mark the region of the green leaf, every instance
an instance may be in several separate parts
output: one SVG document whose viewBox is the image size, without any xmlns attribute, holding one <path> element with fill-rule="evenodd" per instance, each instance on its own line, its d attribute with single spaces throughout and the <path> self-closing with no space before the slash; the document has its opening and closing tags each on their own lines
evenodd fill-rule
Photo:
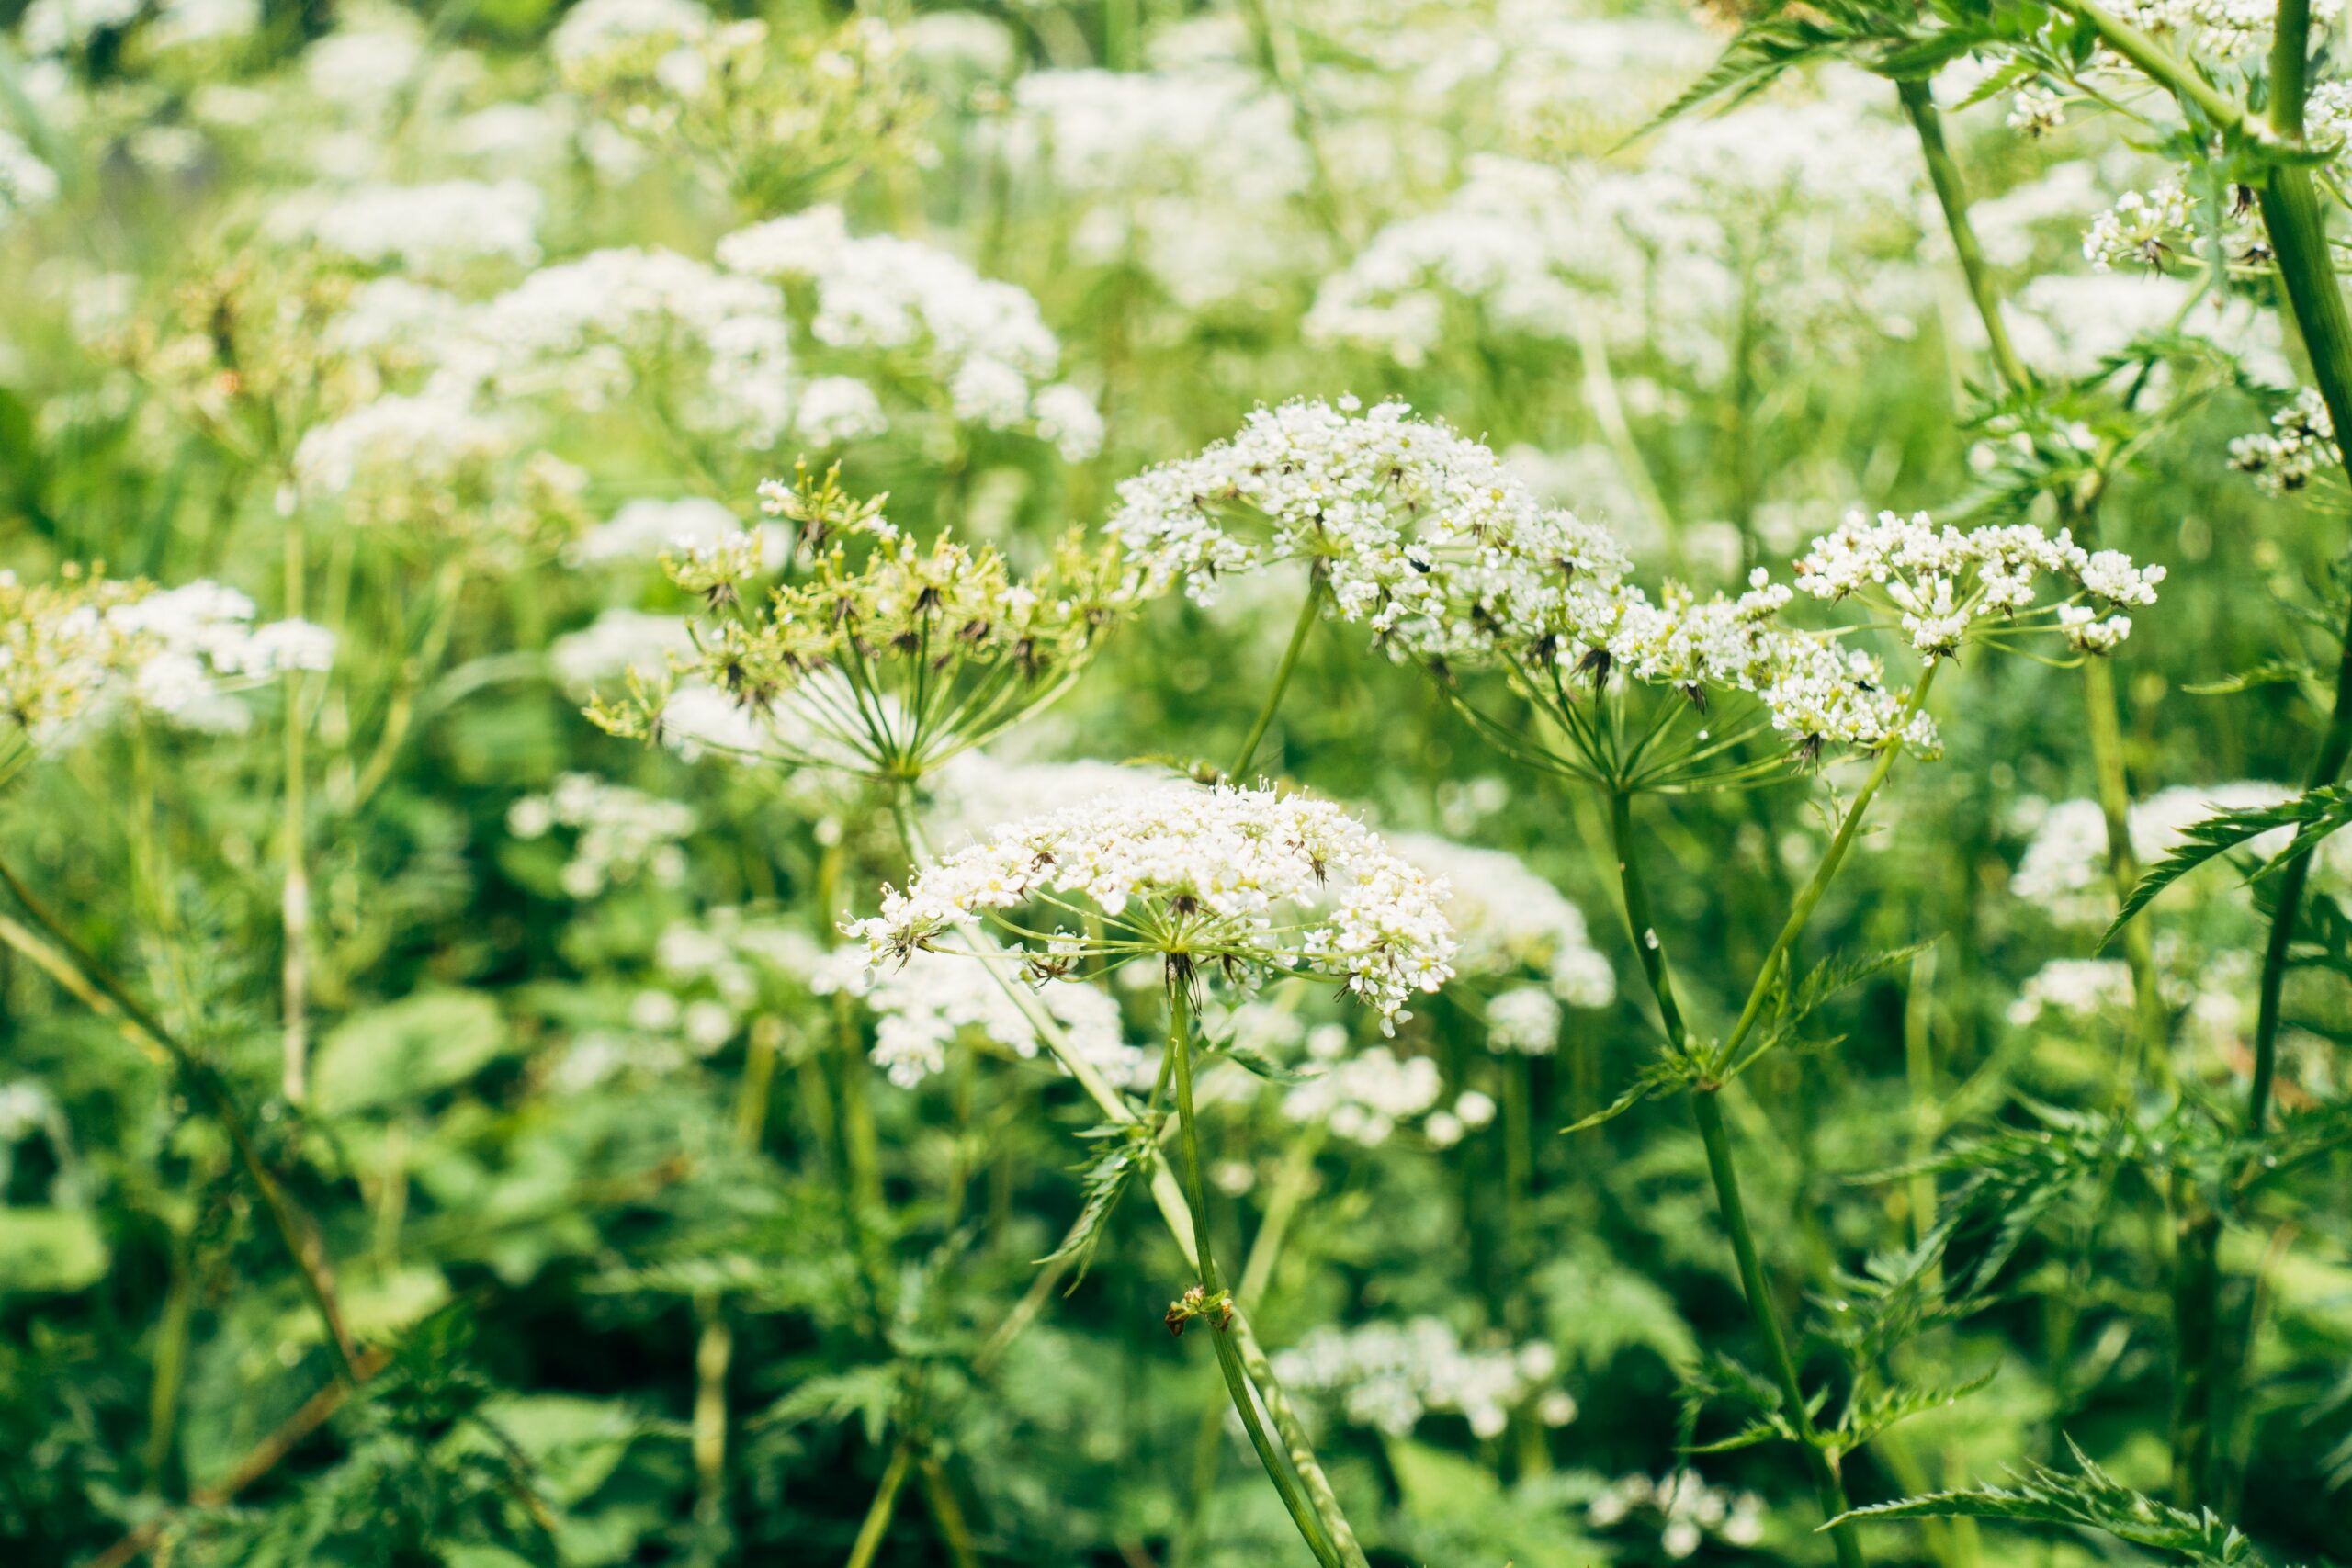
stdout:
<svg viewBox="0 0 2352 1568">
<path fill-rule="evenodd" d="M 1403 1507 L 1408 1516 L 1429 1522 L 1482 1518 L 1500 1503 L 1503 1495 L 1500 1483 L 1487 1469 L 1471 1459 L 1406 1438 L 1391 1438 L 1385 1445 Z"/>
<path fill-rule="evenodd" d="M 81 1291 L 104 1277 L 109 1264 L 109 1249 L 91 1213 L 82 1209 L 0 1207 L 0 1293 L 62 1293 Z"/>
<path fill-rule="evenodd" d="M 1757 1032 L 1737 1061 L 1727 1066 L 1724 1075 L 1727 1081 L 1792 1036 L 1800 1024 L 1811 1014 L 1842 991 L 1891 970 L 1907 965 L 1912 959 L 1934 944 L 1934 938 L 1893 949 L 1853 954 L 1834 954 L 1811 969 L 1792 991 L 1783 986 L 1776 998 L 1771 1021 Z"/>
<path fill-rule="evenodd" d="M 2033 1464 L 2008 1487 L 1992 1486 L 1929 1495 L 1853 1509 L 1819 1528 L 1825 1529 L 1849 1519 L 1874 1518 L 1975 1517 L 2098 1529 L 2131 1543 L 2222 1566 L 2253 1562 L 2251 1545 L 2245 1537 L 2208 1510 L 2190 1513 L 2165 1505 L 2120 1483 L 2093 1461 L 2069 1438 L 2067 1443 L 2078 1471 L 2072 1474 Z"/>
<path fill-rule="evenodd" d="M 1850 1403 L 1841 1416 L 1839 1433 L 1848 1450 L 1860 1447 L 1896 1424 L 1918 1415 L 1942 1409 L 1989 1385 L 1998 1370 L 1996 1366 L 1962 1382 L 1949 1385 L 1901 1384 L 1882 1388 Z"/>
<path fill-rule="evenodd" d="M 338 1114 L 413 1100 L 468 1081 L 514 1044 L 492 998 L 476 991 L 443 990 L 422 993 L 348 1019 L 324 1038 L 313 1066 L 313 1101 L 321 1113 Z"/>
<path fill-rule="evenodd" d="M 1228 1059 L 1256 1076 L 1268 1081 L 1285 1086 L 1302 1084 L 1322 1076 L 1319 1071 L 1305 1071 L 1290 1068 L 1275 1061 L 1255 1047 L 1234 1041 L 1214 1047 L 1210 1055 Z"/>
<path fill-rule="evenodd" d="M 2182 690 L 2188 694 L 2202 695 L 2231 694 L 2270 685 L 2305 682 L 2318 680 L 2319 673 L 2315 667 L 2306 663 L 2282 659 L 2270 659 L 2240 671 L 2209 682 L 2185 685 Z"/>
<path fill-rule="evenodd" d="M 1631 1086 L 1607 1107 L 1564 1128 L 1563 1133 L 1573 1134 L 1588 1130 L 1616 1118 L 1644 1100 L 1678 1090 L 1697 1081 L 1699 1075 L 1696 1064 L 1686 1055 L 1669 1051 L 1641 1072 Z"/>
<path fill-rule="evenodd" d="M 1086 1135 L 1105 1142 L 1106 1149 L 1084 1168 L 1080 1183 L 1086 1198 L 1079 1216 L 1056 1249 L 1038 1260 L 1041 1265 L 1072 1258 L 1077 1262 L 1069 1289 L 1074 1289 L 1086 1274 L 1104 1224 L 1131 1180 L 1148 1169 L 1158 1156 L 1155 1130 L 1149 1122 L 1104 1123 Z"/>
<path fill-rule="evenodd" d="M 2256 876 L 2292 858 L 2309 853 L 2317 843 L 2352 820 L 2352 788 L 2323 785 L 2299 797 L 2274 805 L 2221 811 L 2184 829 L 2181 843 L 2144 875 L 2128 897 L 2098 944 L 2103 949 L 2124 926 L 2179 877 L 2231 850 L 2279 828 L 2293 827 L 2298 830 L 2288 847 L 2257 870 Z"/>
</svg>

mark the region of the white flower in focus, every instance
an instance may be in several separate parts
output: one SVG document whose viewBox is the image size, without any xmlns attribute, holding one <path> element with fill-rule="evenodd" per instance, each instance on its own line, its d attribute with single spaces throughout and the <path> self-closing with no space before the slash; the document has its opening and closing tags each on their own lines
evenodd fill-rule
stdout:
<svg viewBox="0 0 2352 1568">
<path fill-rule="evenodd" d="M 867 943 L 869 962 L 880 970 L 929 945 L 950 927 L 966 927 L 1048 898 L 1083 898 L 1099 910 L 1106 934 L 1099 945 L 1073 932 L 1057 937 L 1055 958 L 1075 951 L 1165 955 L 1204 976 L 1247 981 L 1270 974 L 1306 974 L 1337 979 L 1393 1026 L 1412 993 L 1435 990 L 1453 975 L 1453 939 L 1440 908 L 1445 890 L 1389 852 L 1359 821 L 1330 803 L 1272 792 L 1170 784 L 1139 798 L 1122 795 L 1016 823 L 922 871 L 906 888 L 887 890 L 879 915 L 848 928 Z"/>
</svg>

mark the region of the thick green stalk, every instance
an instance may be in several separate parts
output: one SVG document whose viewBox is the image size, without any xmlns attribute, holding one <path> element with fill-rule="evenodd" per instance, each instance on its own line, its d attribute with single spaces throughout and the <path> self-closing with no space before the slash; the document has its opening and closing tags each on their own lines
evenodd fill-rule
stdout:
<svg viewBox="0 0 2352 1568">
<path fill-rule="evenodd" d="M 1193 1093 L 1190 1043 L 1191 1024 L 1190 976 L 1171 974 L 1168 990 L 1171 1018 L 1167 1047 L 1172 1062 L 1179 1126 L 1178 1140 L 1184 1192 L 1192 1221 L 1193 1260 L 1204 1306 L 1198 1319 L 1211 1336 L 1228 1393 L 1268 1475 L 1310 1550 L 1326 1568 L 1337 1568 L 1340 1560 L 1321 1527 L 1319 1519 L 1263 1427 L 1248 1375 L 1229 1335 L 1230 1320 L 1238 1315 L 1228 1298 L 1220 1307 L 1222 1290 L 1211 1240 Z M 1170 1324 L 1182 1333 L 1182 1319 Z"/>
<path fill-rule="evenodd" d="M 1227 772 L 1227 778 L 1240 784 L 1278 710 L 1309 634 L 1318 615 L 1324 585 L 1318 569 L 1311 581 L 1298 617 L 1265 698 L 1239 750 L 1236 761 Z"/>
<path fill-rule="evenodd" d="M 198 1060 L 72 936 L 5 862 L 0 862 L 0 882 L 85 980 L 135 1029 L 166 1055 L 186 1087 L 224 1129 L 237 1160 L 262 1202 L 294 1263 L 333 1354 L 339 1381 L 350 1387 L 363 1381 L 358 1371 L 359 1349 L 345 1325 L 324 1255 L 312 1233 L 262 1161 L 246 1122 L 226 1086 L 210 1066 Z"/>
<path fill-rule="evenodd" d="M 1706 1150 L 1710 1172 L 1752 1316 L 1771 1359 L 1771 1371 L 1784 1400 L 1784 1413 L 1797 1433 L 1825 1518 L 1840 1519 L 1849 1509 L 1837 1464 L 1814 1427 L 1796 1367 L 1780 1321 L 1747 1221 L 1716 1089 L 1704 1088 L 1690 1096 L 1693 1111 Z M 1860 1568 L 1864 1562 L 1854 1524 L 1846 1521 L 1830 1529 L 1840 1568 Z"/>
</svg>

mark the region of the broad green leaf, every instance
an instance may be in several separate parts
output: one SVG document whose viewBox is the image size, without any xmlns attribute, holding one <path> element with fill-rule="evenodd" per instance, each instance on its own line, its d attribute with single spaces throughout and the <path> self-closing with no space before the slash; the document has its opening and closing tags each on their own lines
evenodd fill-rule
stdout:
<svg viewBox="0 0 2352 1568">
<path fill-rule="evenodd" d="M 1407 1438 L 1390 1438 L 1385 1446 L 1405 1511 L 1414 1517 L 1433 1522 L 1484 1517 L 1502 1500 L 1502 1485 L 1488 1470 L 1469 1458 Z"/>
<path fill-rule="evenodd" d="M 479 991 L 446 990 L 422 993 L 351 1018 L 326 1035 L 313 1066 L 313 1102 L 322 1113 L 339 1114 L 413 1100 L 466 1082 L 513 1045 L 493 1000 Z"/>
</svg>

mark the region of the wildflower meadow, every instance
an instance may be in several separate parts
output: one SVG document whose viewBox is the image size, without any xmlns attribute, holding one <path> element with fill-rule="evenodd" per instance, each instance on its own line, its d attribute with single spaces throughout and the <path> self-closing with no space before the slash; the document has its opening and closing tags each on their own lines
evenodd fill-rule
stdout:
<svg viewBox="0 0 2352 1568">
<path fill-rule="evenodd" d="M 2319 1568 L 2352 1561 L 2352 492 L 2335 431 L 2352 422 L 2352 24 L 2334 0 L 0 0 L 0 1563 L 9 1568 Z"/>
</svg>

